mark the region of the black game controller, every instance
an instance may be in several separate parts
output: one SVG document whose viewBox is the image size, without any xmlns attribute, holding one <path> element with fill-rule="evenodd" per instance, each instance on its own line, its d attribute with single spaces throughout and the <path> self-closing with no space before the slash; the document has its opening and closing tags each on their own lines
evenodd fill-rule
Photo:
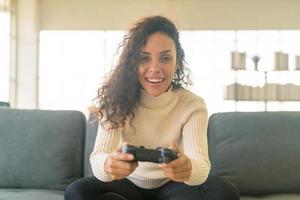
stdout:
<svg viewBox="0 0 300 200">
<path fill-rule="evenodd" d="M 129 153 L 133 155 L 134 157 L 134 161 L 154 162 L 155 163 L 167 163 L 177 158 L 177 156 L 176 152 L 170 149 L 164 148 L 159 147 L 155 149 L 147 149 L 142 146 L 139 147 L 131 145 L 123 145 L 122 148 L 122 153 Z"/>
</svg>

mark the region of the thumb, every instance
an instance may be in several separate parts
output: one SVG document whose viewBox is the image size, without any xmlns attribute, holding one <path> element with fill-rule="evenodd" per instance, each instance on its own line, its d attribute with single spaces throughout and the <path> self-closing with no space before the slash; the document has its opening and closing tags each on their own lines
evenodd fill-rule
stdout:
<svg viewBox="0 0 300 200">
<path fill-rule="evenodd" d="M 169 146 L 168 148 L 171 149 L 176 152 L 179 152 L 179 148 L 177 143 L 176 142 L 172 142 Z"/>
<path fill-rule="evenodd" d="M 116 152 L 120 152 L 121 154 L 122 150 L 122 147 L 128 144 L 126 143 L 128 142 L 121 142 L 123 143 L 119 143 L 119 144 L 115 150 Z"/>
</svg>

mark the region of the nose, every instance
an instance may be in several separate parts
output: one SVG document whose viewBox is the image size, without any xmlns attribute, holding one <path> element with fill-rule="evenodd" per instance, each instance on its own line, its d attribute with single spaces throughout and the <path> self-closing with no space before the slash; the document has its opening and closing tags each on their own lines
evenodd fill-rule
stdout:
<svg viewBox="0 0 300 200">
<path fill-rule="evenodd" d="M 161 71 L 161 67 L 159 61 L 160 60 L 154 59 L 153 59 L 149 66 L 149 71 L 153 73 L 159 73 Z"/>
</svg>

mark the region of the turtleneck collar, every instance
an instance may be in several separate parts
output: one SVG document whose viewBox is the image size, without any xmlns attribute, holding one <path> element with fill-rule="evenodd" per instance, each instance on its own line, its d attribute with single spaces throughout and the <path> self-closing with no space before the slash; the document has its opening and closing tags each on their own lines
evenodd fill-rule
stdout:
<svg viewBox="0 0 300 200">
<path fill-rule="evenodd" d="M 170 87 L 167 91 L 160 95 L 155 97 L 153 96 L 148 95 L 145 90 L 142 89 L 141 92 L 141 98 L 140 102 L 141 106 L 148 108 L 158 108 L 163 107 L 169 104 L 172 100 L 174 97 L 174 92 L 172 89 L 172 87 Z"/>
</svg>

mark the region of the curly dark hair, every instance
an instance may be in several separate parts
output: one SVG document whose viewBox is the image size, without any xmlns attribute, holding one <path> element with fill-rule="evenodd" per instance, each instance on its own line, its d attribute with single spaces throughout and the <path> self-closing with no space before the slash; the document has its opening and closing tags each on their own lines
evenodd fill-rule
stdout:
<svg viewBox="0 0 300 200">
<path fill-rule="evenodd" d="M 134 117 L 134 112 L 139 104 L 141 93 L 141 88 L 137 74 L 137 67 L 139 66 L 140 58 L 140 49 L 145 45 L 149 36 L 156 32 L 161 32 L 167 35 L 174 41 L 176 48 L 176 70 L 172 82 L 172 90 L 178 89 L 184 85 L 186 86 L 191 85 L 191 81 L 189 77 L 189 71 L 185 66 L 184 52 L 179 41 L 179 33 L 174 23 L 165 17 L 161 16 L 152 16 L 141 19 L 133 26 L 124 37 L 122 42 L 120 43 L 119 50 L 122 49 L 119 59 L 115 68 L 110 73 L 107 80 L 104 83 L 97 91 L 97 96 L 94 100 L 94 106 L 92 112 L 94 112 L 102 125 L 106 122 L 110 122 L 109 128 L 114 129 L 124 126 L 127 119 L 132 120 Z"/>
</svg>

